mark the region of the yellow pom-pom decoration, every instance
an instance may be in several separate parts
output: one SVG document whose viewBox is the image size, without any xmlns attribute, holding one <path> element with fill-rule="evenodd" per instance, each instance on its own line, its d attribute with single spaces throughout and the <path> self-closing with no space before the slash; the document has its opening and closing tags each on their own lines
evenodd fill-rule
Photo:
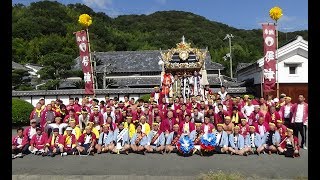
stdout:
<svg viewBox="0 0 320 180">
<path fill-rule="evenodd" d="M 274 20 L 277 21 L 281 18 L 283 14 L 282 13 L 282 9 L 280 7 L 276 6 L 272 8 L 271 8 L 269 12 L 270 17 Z"/>
<path fill-rule="evenodd" d="M 79 17 L 79 18 L 78 22 L 83 26 L 88 27 L 92 24 L 92 20 L 91 16 L 90 16 L 87 14 L 81 14 Z"/>
</svg>

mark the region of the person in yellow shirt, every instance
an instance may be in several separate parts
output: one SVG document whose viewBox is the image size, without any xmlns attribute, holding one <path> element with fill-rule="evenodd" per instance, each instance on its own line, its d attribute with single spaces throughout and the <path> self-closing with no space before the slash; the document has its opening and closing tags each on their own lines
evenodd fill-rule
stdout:
<svg viewBox="0 0 320 180">
<path fill-rule="evenodd" d="M 76 125 L 76 121 L 74 119 L 70 119 L 72 120 L 69 120 L 69 127 L 73 128 L 72 129 L 72 134 L 74 134 L 76 138 L 76 140 L 78 140 L 82 133 L 81 132 L 80 128 L 77 126 Z M 65 135 L 67 134 L 66 129 L 64 132 L 64 136 Z"/>
<path fill-rule="evenodd" d="M 142 130 L 141 131 L 146 134 L 149 134 L 150 130 L 150 126 L 146 121 L 146 117 L 145 116 L 141 116 L 140 119 L 140 123 L 142 127 Z"/>
<path fill-rule="evenodd" d="M 98 136 L 99 138 L 99 130 L 97 130 L 94 126 L 93 128 L 94 123 L 89 121 L 87 124 L 87 126 L 91 127 L 91 132 L 93 132 L 97 138 Z M 86 133 L 86 130 L 84 130 L 83 133 Z"/>
<path fill-rule="evenodd" d="M 71 128 L 70 126 L 66 128 L 65 133 L 66 133 L 63 137 L 63 153 L 61 153 L 61 156 L 74 155 L 76 150 L 77 142 L 76 137 L 73 133 L 72 135 L 73 128 Z"/>
<path fill-rule="evenodd" d="M 126 121 L 124 123 L 124 128 L 127 128 L 129 130 L 129 134 L 130 140 L 136 132 L 136 128 L 134 123 L 132 123 L 132 117 L 128 117 L 130 116 L 126 117 Z"/>
</svg>

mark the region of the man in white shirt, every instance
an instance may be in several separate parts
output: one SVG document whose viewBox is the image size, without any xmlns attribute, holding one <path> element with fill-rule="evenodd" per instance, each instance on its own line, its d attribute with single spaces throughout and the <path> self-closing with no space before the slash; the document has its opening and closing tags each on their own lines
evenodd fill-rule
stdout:
<svg viewBox="0 0 320 180">
<path fill-rule="evenodd" d="M 225 90 L 225 86 L 221 86 L 221 90 L 217 93 L 219 94 L 222 101 L 224 101 L 228 92 Z"/>
<path fill-rule="evenodd" d="M 191 115 L 192 119 L 191 120 L 192 123 L 203 123 L 204 121 L 204 116 L 203 114 L 199 112 L 198 108 L 194 108 L 194 110 L 192 114 Z"/>
<path fill-rule="evenodd" d="M 221 98 L 218 98 L 214 104 L 214 111 L 216 114 L 220 112 L 218 111 L 220 111 L 218 105 L 221 104 L 223 105 L 221 106 L 223 106 L 223 110 L 226 111 L 227 111 L 227 107 L 223 104 L 221 103 L 223 102 L 221 102 Z"/>
<path fill-rule="evenodd" d="M 244 106 L 241 110 L 242 114 L 246 117 L 245 118 L 249 119 L 248 118 L 254 110 L 254 106 L 251 102 L 251 99 L 248 99 L 247 101 L 247 105 Z"/>
<path fill-rule="evenodd" d="M 291 123 L 294 123 L 294 136 L 298 137 L 299 132 L 300 132 L 301 138 L 301 148 L 306 149 L 307 149 L 307 147 L 305 143 L 306 141 L 306 134 L 308 122 L 308 104 L 304 102 L 305 100 L 304 96 L 301 94 L 298 99 L 298 103 L 293 106 L 292 109 L 292 118 Z"/>
</svg>

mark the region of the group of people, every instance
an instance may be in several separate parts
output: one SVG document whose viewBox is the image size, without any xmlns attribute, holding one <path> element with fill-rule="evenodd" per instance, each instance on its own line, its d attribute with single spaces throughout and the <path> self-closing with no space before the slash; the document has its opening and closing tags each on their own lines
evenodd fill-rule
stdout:
<svg viewBox="0 0 320 180">
<path fill-rule="evenodd" d="M 180 97 L 184 99 L 184 102 L 192 96 L 201 96 L 206 100 L 207 100 L 209 93 L 209 84 L 206 84 L 203 79 L 201 74 L 197 71 L 193 71 L 195 72 L 191 73 L 177 74 L 178 73 L 173 74 L 168 72 L 164 73 L 162 77 L 161 78 L 161 95 L 162 95 L 167 98 L 171 97 L 174 98 Z"/>
<path fill-rule="evenodd" d="M 27 154 L 32 154 L 45 156 L 90 155 L 105 153 L 123 154 L 136 153 L 142 154 L 155 152 L 160 153 L 179 153 L 178 143 L 180 139 L 188 136 L 194 145 L 192 154 L 204 155 L 200 140 L 202 136 L 210 134 L 214 135 L 216 140 L 213 151 L 217 153 L 227 153 L 232 155 L 269 154 L 275 153 L 284 155 L 288 157 L 298 157 L 300 153 L 300 148 L 306 149 L 306 129 L 308 125 L 308 106 L 303 95 L 299 95 L 298 103 L 291 103 L 291 98 L 283 94 L 278 99 L 271 96 L 251 99 L 248 95 L 233 97 L 222 86 L 220 92 L 214 93 L 208 88 L 209 94 L 206 99 L 203 95 L 192 96 L 186 100 L 182 97 L 168 98 L 162 95 L 159 87 L 155 87 L 148 102 L 141 100 L 136 101 L 126 95 L 123 101 L 108 96 L 102 101 L 85 97 L 79 103 L 79 98 L 70 98 L 67 106 L 59 99 L 48 104 L 44 104 L 44 98 L 40 99 L 30 116 L 30 126 L 24 129 L 18 127 L 17 134 L 12 140 L 12 159 L 22 157 Z M 298 138 L 299 132 L 301 136 L 301 142 Z"/>
</svg>

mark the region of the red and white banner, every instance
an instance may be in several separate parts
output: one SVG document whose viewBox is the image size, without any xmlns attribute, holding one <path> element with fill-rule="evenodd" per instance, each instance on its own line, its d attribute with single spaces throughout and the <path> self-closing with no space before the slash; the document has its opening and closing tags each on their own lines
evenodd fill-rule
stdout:
<svg viewBox="0 0 320 180">
<path fill-rule="evenodd" d="M 273 24 L 264 24 L 262 25 L 264 44 L 264 62 L 263 73 L 264 77 L 263 90 L 265 92 L 270 92 L 275 91 L 276 77 L 276 51 L 277 45 L 275 25 Z"/>
<path fill-rule="evenodd" d="M 76 38 L 77 44 L 79 48 L 80 56 L 80 60 L 82 67 L 83 72 L 84 74 L 85 90 L 85 94 L 89 95 L 93 95 L 94 93 L 93 81 L 91 67 L 91 63 L 89 53 L 89 48 L 87 38 L 87 32 L 83 30 L 81 31 L 76 32 Z"/>
</svg>

